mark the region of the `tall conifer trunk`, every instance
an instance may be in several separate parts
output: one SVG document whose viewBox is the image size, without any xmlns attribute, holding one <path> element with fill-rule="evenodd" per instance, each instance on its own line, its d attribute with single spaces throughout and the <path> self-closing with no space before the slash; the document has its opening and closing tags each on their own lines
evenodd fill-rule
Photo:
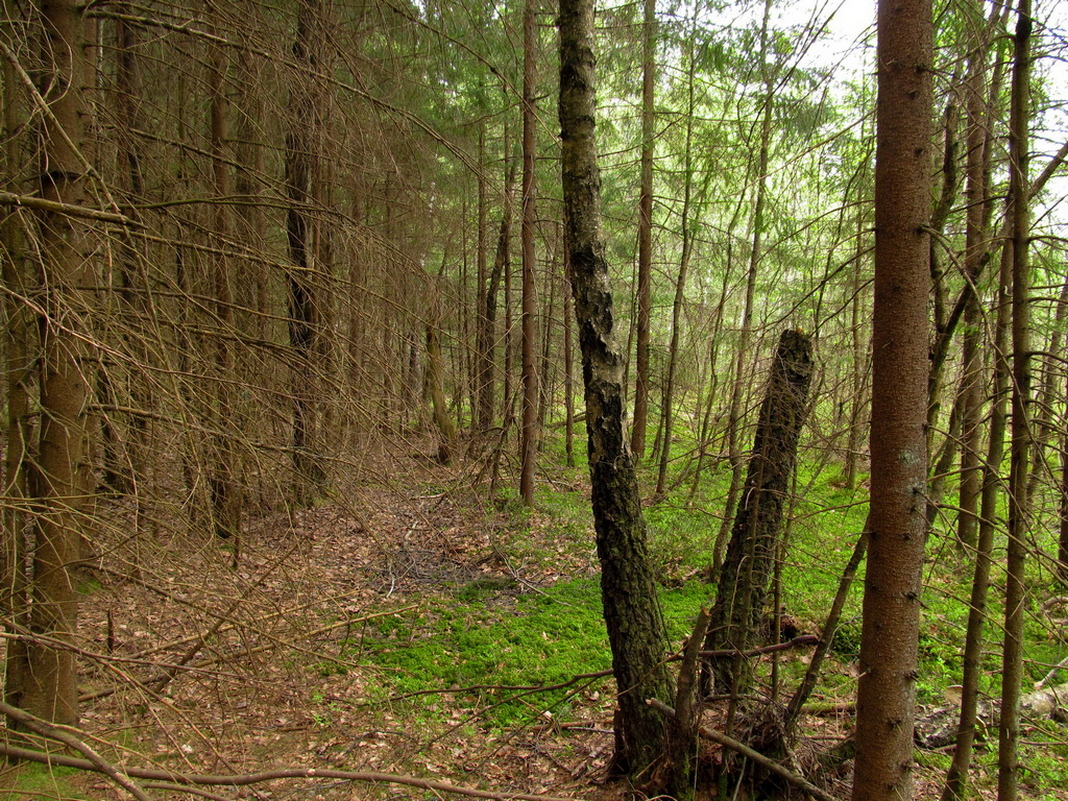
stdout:
<svg viewBox="0 0 1068 801">
<path fill-rule="evenodd" d="M 880 0 L 878 7 L 878 82 L 875 193 L 875 256 L 870 540 L 864 598 L 856 738 L 857 749 L 853 795 L 854 801 L 898 801 L 912 797 L 911 773 L 920 598 L 920 576 L 926 528 L 926 505 L 927 310 L 930 287 L 929 250 L 933 30 L 931 0 Z"/>
<path fill-rule="evenodd" d="M 538 442 L 537 410 L 539 389 L 539 377 L 536 358 L 537 330 L 535 284 L 535 249 L 534 245 L 535 205 L 535 170 L 536 144 L 535 73 L 537 33 L 534 0 L 526 0 L 524 12 L 523 151 L 521 247 L 522 251 L 522 381 L 523 387 L 521 449 L 521 470 L 520 491 L 524 502 L 531 506 L 534 495 L 534 479 Z"/>
<path fill-rule="evenodd" d="M 36 538 L 32 561 L 32 603 L 29 621 L 30 633 L 73 646 L 76 635 L 78 606 L 74 572 L 82 555 L 82 539 L 91 487 L 91 427 L 88 409 L 93 385 L 87 341 L 96 279 L 93 234 L 83 220 L 57 212 L 43 212 L 41 218 L 42 357 L 40 363 L 40 396 L 41 422 L 38 459 L 31 490 L 36 502 Z M 89 82 L 84 19 L 74 1 L 43 1 L 45 84 L 41 95 L 51 98 L 50 113 L 44 116 L 39 187 L 42 198 L 77 205 L 90 205 L 88 165 L 84 151 L 87 141 L 87 110 L 84 94 Z M 32 640 L 27 643 L 23 686 L 9 695 L 30 713 L 57 723 L 74 723 L 78 717 L 76 667 L 73 652 Z"/>
<path fill-rule="evenodd" d="M 24 298 L 28 297 L 33 279 L 27 257 L 23 221 L 17 214 L 5 214 L 0 229 L 0 252 L 6 321 L 3 344 L 5 369 L 6 433 L 3 480 L 2 549 L 0 564 L 0 613 L 9 632 L 26 628 L 29 610 L 28 579 L 25 568 L 27 549 L 27 507 L 31 420 L 31 394 L 35 384 L 36 369 L 32 346 L 35 316 Z M 3 98 L 2 138 L 5 143 L 3 184 L 4 191 L 17 192 L 28 171 L 25 162 L 25 136 L 17 134 L 24 124 L 25 109 L 18 99 L 13 66 L 6 59 L 2 66 Z M 26 642 L 10 638 L 7 642 L 5 700 L 17 705 L 24 682 L 23 672 L 26 667 Z M 18 19 L 13 3 L 4 1 L 3 10 L 8 21 Z"/>
<path fill-rule="evenodd" d="M 1023 675 L 1023 650 L 1024 618 L 1027 596 L 1025 581 L 1028 524 L 1027 483 L 1030 436 L 1028 417 L 1030 400 L 1031 368 L 1029 304 L 1030 300 L 1029 251 L 1030 223 L 1028 188 L 1028 123 L 1029 119 L 1032 21 L 1030 0 L 1020 0 L 1015 34 L 1009 132 L 1010 206 L 1012 225 L 1012 398 L 1010 471 L 1008 505 L 1008 538 L 1005 601 L 1005 637 L 1003 649 L 1001 711 L 999 720 L 998 801 L 1014 801 L 1018 797 L 1020 704 Z"/>
<path fill-rule="evenodd" d="M 328 355 L 324 316 L 325 304 L 322 288 L 326 263 L 321 222 L 311 214 L 319 193 L 322 99 L 314 89 L 319 79 L 316 73 L 321 59 L 323 14 L 322 0 L 300 0 L 297 13 L 297 28 L 292 50 L 295 62 L 302 69 L 291 92 L 289 131 L 286 137 L 286 189 L 288 200 L 286 227 L 291 266 L 287 272 L 290 344 L 294 353 L 292 400 L 292 438 L 295 497 L 299 504 L 311 502 L 325 490 L 327 475 L 322 453 L 325 438 L 322 387 L 322 375 Z"/>
<path fill-rule="evenodd" d="M 643 27 L 643 73 L 641 147 L 641 167 L 638 228 L 639 242 L 635 368 L 635 388 L 631 446 L 635 458 L 641 460 L 644 455 L 648 415 L 650 376 L 650 334 L 652 258 L 653 160 L 655 146 L 654 131 L 654 69 L 656 26 L 655 0 L 645 0 Z"/>
</svg>

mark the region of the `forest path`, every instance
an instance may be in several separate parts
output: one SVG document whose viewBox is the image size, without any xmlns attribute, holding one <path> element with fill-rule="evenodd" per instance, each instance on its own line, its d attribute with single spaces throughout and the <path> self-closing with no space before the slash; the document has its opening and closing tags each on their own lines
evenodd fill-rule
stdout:
<svg viewBox="0 0 1068 801">
<path fill-rule="evenodd" d="M 383 624 L 420 629 L 427 598 L 445 596 L 474 581 L 509 588 L 501 597 L 534 591 L 563 575 L 592 571 L 590 549 L 564 555 L 554 564 L 512 564 L 497 544 L 508 535 L 506 517 L 473 496 L 470 479 L 456 470 L 409 458 L 379 470 L 387 479 L 350 488 L 345 503 L 331 502 L 292 514 L 268 513 L 247 524 L 235 569 L 232 543 L 193 534 L 131 537 L 118 526 L 101 538 L 82 608 L 83 648 L 103 658 L 86 660 L 82 676 L 83 728 L 128 753 L 111 753 L 114 760 L 201 773 L 245 773 L 279 766 L 396 772 L 486 788 L 587 798 L 615 798 L 617 791 L 590 784 L 603 770 L 611 746 L 609 693 L 594 694 L 587 706 L 588 721 L 560 730 L 550 716 L 518 729 L 486 724 L 449 692 L 400 701 L 392 696 L 389 679 L 375 663 Z M 397 798 L 396 789 L 329 781 L 289 780 L 221 793 L 225 798 Z M 120 797 L 106 779 L 89 774 L 68 780 L 92 798 Z M 528 538 L 552 534 L 533 517 L 524 528 Z"/>
</svg>

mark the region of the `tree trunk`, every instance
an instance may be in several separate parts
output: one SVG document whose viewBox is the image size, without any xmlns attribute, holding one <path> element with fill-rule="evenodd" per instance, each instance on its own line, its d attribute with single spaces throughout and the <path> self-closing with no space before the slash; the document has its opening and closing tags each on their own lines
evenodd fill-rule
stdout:
<svg viewBox="0 0 1068 801">
<path fill-rule="evenodd" d="M 1028 523 L 1027 488 L 1028 461 L 1030 444 L 1028 415 L 1031 383 L 1029 328 L 1030 283 L 1028 249 L 1030 230 L 1029 200 L 1027 195 L 1028 141 L 1032 25 L 1030 0 L 1020 0 L 1015 34 L 1009 130 L 1010 205 L 1012 225 L 1012 340 L 1013 368 L 1010 469 L 1008 507 L 1008 536 L 1005 601 L 1005 637 L 1003 651 L 1001 713 L 999 728 L 998 775 L 998 801 L 1015 801 L 1018 795 L 1019 765 L 1018 750 L 1021 688 L 1023 677 L 1023 636 L 1027 595 L 1025 580 Z"/>
<path fill-rule="evenodd" d="M 807 397 L 813 371 L 811 339 L 798 331 L 786 330 L 780 337 L 758 423 L 752 455 L 732 535 L 717 585 L 717 594 L 705 640 L 705 650 L 733 649 L 740 654 L 750 649 L 759 629 L 779 536 L 784 502 L 796 460 L 796 449 L 807 408 Z M 716 693 L 747 694 L 753 683 L 752 666 L 747 660 L 733 656 L 711 661 Z M 710 681 L 703 681 L 706 696 L 711 691 Z"/>
<path fill-rule="evenodd" d="M 123 176 L 131 207 L 135 208 L 144 199 L 144 183 L 141 151 L 137 132 L 141 127 L 140 112 L 142 89 L 139 49 L 142 40 L 138 28 L 122 19 L 115 19 L 115 92 L 118 129 L 116 133 L 119 174 Z M 100 379 L 100 393 L 106 412 L 102 417 L 103 463 L 103 484 L 119 494 L 131 494 L 136 481 L 144 474 L 146 456 L 148 452 L 146 416 L 136 413 L 129 417 L 128 426 L 129 435 L 125 443 L 118 431 L 119 413 L 113 409 L 118 405 L 113 395 L 115 380 L 103 369 Z M 151 398 L 143 381 L 143 375 L 150 349 L 146 348 L 146 288 L 141 263 L 142 257 L 128 233 L 123 235 L 119 249 L 118 270 L 120 307 L 129 328 L 124 344 L 134 362 L 143 369 L 134 369 L 129 379 L 130 405 L 136 412 L 152 408 Z M 119 13 L 131 13 L 126 2 L 116 5 Z"/>
<path fill-rule="evenodd" d="M 483 369 L 489 370 L 488 375 L 480 378 L 479 420 L 482 427 L 488 427 L 493 420 L 496 381 L 495 372 L 496 365 L 497 319 L 498 298 L 501 290 L 502 278 L 506 279 L 510 268 L 510 251 L 512 216 L 513 190 L 515 178 L 515 160 L 510 158 L 506 131 L 504 151 L 507 160 L 505 184 L 503 189 L 501 218 L 492 267 L 490 269 L 483 297 L 484 306 L 480 312 L 481 327 L 478 335 L 480 339 L 477 345 Z M 508 302 L 508 292 L 504 302 Z"/>
<path fill-rule="evenodd" d="M 643 41 L 643 76 L 640 171 L 639 218 L 638 222 L 639 256 L 638 260 L 635 371 L 635 389 L 631 439 L 631 448 L 635 459 L 640 461 L 644 455 L 648 415 L 650 376 L 650 326 L 652 251 L 653 169 L 655 143 L 654 112 L 655 50 L 656 33 L 655 0 L 644 0 Z"/>
<path fill-rule="evenodd" d="M 767 191 L 769 152 L 772 129 L 773 85 L 767 61 L 768 35 L 771 0 L 766 0 L 761 27 L 760 67 L 765 91 L 762 99 L 760 140 L 755 179 L 756 183 L 752 225 L 752 238 L 741 327 L 735 359 L 730 405 L 727 424 L 728 452 L 732 473 L 724 510 L 724 515 L 713 551 L 712 575 L 718 574 L 723 556 L 723 549 L 734 513 L 745 465 L 740 446 L 740 431 L 742 424 L 742 402 L 745 385 L 743 378 L 751 344 L 754 299 L 763 243 L 764 211 Z"/>
<path fill-rule="evenodd" d="M 32 352 L 34 313 L 25 301 L 30 295 L 33 278 L 29 271 L 23 222 L 19 215 L 5 214 L 0 229 L 0 249 L 6 325 L 4 331 L 6 430 L 2 524 L 3 549 L 0 555 L 0 608 L 5 630 L 11 633 L 28 627 L 29 586 L 24 563 L 29 545 L 27 523 L 28 474 L 30 470 L 31 397 L 37 372 Z M 26 136 L 18 134 L 25 122 L 25 108 L 19 99 L 13 67 L 6 59 L 2 65 L 4 166 L 2 189 L 16 193 L 21 181 L 27 179 Z M 27 645 L 22 639 L 7 639 L 5 700 L 16 706 L 25 683 Z M 4 2 L 5 19 L 19 19 L 12 3 Z"/>
<path fill-rule="evenodd" d="M 291 266 L 287 273 L 290 345 L 294 353 L 292 416 L 292 438 L 295 499 L 301 504 L 311 503 L 326 490 L 327 476 L 322 451 L 325 436 L 320 383 L 326 349 L 324 322 L 324 304 L 321 289 L 323 270 L 320 224 L 311 213 L 316 199 L 322 109 L 317 107 L 317 93 L 311 90 L 319 78 L 315 75 L 321 55 L 322 0 L 301 0 L 298 6 L 296 35 L 292 49 L 296 64 L 302 68 L 290 98 L 290 129 L 286 137 L 286 185 L 287 199 L 286 228 Z"/>
<path fill-rule="evenodd" d="M 1008 331 L 1011 320 L 1010 298 L 1011 284 L 1011 251 L 1006 245 L 1003 249 L 996 305 L 997 310 L 992 349 L 994 353 L 993 402 L 991 410 L 986 460 L 983 466 L 977 543 L 963 658 L 962 697 L 956 749 L 942 798 L 947 801 L 961 797 L 970 763 L 976 729 L 983 650 L 987 603 L 990 585 L 990 572 L 998 511 L 1010 382 L 1010 368 L 1007 357 Z"/>
<path fill-rule="evenodd" d="M 656 488 L 654 494 L 658 498 L 662 498 L 666 492 L 667 469 L 670 462 L 674 423 L 674 409 L 676 374 L 681 334 L 681 322 L 689 264 L 692 252 L 692 234 L 690 230 L 690 219 L 692 200 L 692 144 L 695 101 L 694 94 L 696 63 L 693 51 L 694 45 L 691 38 L 687 81 L 687 108 L 684 159 L 684 178 L 683 201 L 681 216 L 681 255 L 672 309 L 671 339 L 669 344 L 667 374 L 664 385 L 662 406 L 663 440 L 658 469 Z"/>
<path fill-rule="evenodd" d="M 427 357 L 426 380 L 434 424 L 439 436 L 437 457 L 441 463 L 446 464 L 451 461 L 455 443 L 455 426 L 448 413 L 444 390 L 444 371 L 440 343 L 441 293 L 436 283 L 431 290 L 432 295 L 431 310 L 426 326 L 426 349 Z"/>
<path fill-rule="evenodd" d="M 537 335 L 534 231 L 535 221 L 535 162 L 536 152 L 535 129 L 536 124 L 535 91 L 536 35 L 535 0 L 526 0 L 524 14 L 523 149 L 522 207 L 523 213 L 521 230 L 522 252 L 522 359 L 523 405 L 521 440 L 521 460 L 520 493 L 525 504 L 531 506 L 534 498 L 534 480 L 538 442 L 537 412 L 539 375 L 536 357 Z"/>
<path fill-rule="evenodd" d="M 932 12 L 930 0 L 880 0 L 878 4 L 878 84 L 875 192 L 876 238 L 874 290 L 870 540 L 864 598 L 856 736 L 857 752 L 853 792 L 854 801 L 898 801 L 912 797 L 911 767 L 920 598 L 920 577 L 926 528 L 926 418 L 928 395 L 927 303 L 930 291 L 929 249 L 932 83 Z"/>
<path fill-rule="evenodd" d="M 982 392 L 980 378 L 982 374 L 979 282 L 985 252 L 989 213 L 990 117 L 985 100 L 989 32 L 993 22 L 981 22 L 982 7 L 973 10 L 979 19 L 965 85 L 966 99 L 966 117 L 965 194 L 967 201 L 964 264 L 967 298 L 964 314 L 964 332 L 962 346 L 962 384 L 959 397 L 960 413 L 961 470 L 957 538 L 962 547 L 975 548 L 978 526 L 977 510 L 982 490 L 980 463 Z"/>
<path fill-rule="evenodd" d="M 216 253 L 213 258 L 212 271 L 215 320 L 218 330 L 214 344 L 215 377 L 215 407 L 212 422 L 213 430 L 209 479 L 214 533 L 221 538 L 231 538 L 235 563 L 238 557 L 241 514 L 241 500 L 237 482 L 238 458 L 234 441 L 237 431 L 231 429 L 236 410 L 231 385 L 235 369 L 232 339 L 235 331 L 233 294 L 230 281 L 231 264 L 224 254 L 230 231 L 230 214 L 225 200 L 230 194 L 230 179 L 227 155 L 225 151 L 227 134 L 225 86 L 226 58 L 221 48 L 213 44 L 209 62 L 209 81 L 211 92 L 209 137 L 213 171 L 213 188 L 220 201 L 214 207 L 214 231 Z"/>
<path fill-rule="evenodd" d="M 82 219 L 47 211 L 40 215 L 42 301 L 40 383 L 40 442 L 33 492 L 37 504 L 36 541 L 32 562 L 32 599 L 30 633 L 73 646 L 76 638 L 78 606 L 75 571 L 82 556 L 82 538 L 92 490 L 90 465 L 92 428 L 88 409 L 94 383 L 90 373 L 89 316 L 95 303 L 95 244 L 92 232 Z M 85 95 L 89 79 L 85 45 L 85 22 L 75 3 L 65 0 L 43 2 L 45 83 L 40 94 L 53 98 L 43 123 L 40 192 L 44 199 L 82 206 L 93 205 L 89 189 L 89 166 L 84 154 L 88 110 Z M 30 640 L 22 689 L 10 693 L 26 711 L 52 722 L 72 725 L 78 718 L 76 669 L 73 651 Z"/>
<path fill-rule="evenodd" d="M 474 380 L 475 402 L 472 412 L 476 430 L 484 431 L 491 427 L 493 412 L 493 329 L 487 314 L 489 306 L 488 245 L 488 228 L 485 129 L 484 122 L 479 128 L 479 172 L 477 176 L 478 196 L 477 216 L 478 220 L 476 251 L 476 296 L 475 371 Z"/>
<path fill-rule="evenodd" d="M 1033 422 L 1033 440 L 1030 461 L 1031 466 L 1027 490 L 1028 506 L 1033 507 L 1035 497 L 1043 477 L 1050 477 L 1054 473 L 1048 462 L 1046 452 L 1056 430 L 1053 414 L 1056 406 L 1059 375 L 1057 364 L 1063 360 L 1065 324 L 1068 320 L 1068 280 L 1061 287 L 1054 317 L 1054 323 L 1041 372 L 1042 378 L 1035 405 L 1036 409 Z"/>
<path fill-rule="evenodd" d="M 574 351 L 572 329 L 572 270 L 570 260 L 570 249 L 566 221 L 565 222 L 563 238 L 564 277 L 563 312 L 564 388 L 565 420 L 565 450 L 567 467 L 574 467 L 574 436 L 575 422 L 574 399 Z"/>
<path fill-rule="evenodd" d="M 1061 490 L 1059 508 L 1059 527 L 1058 560 L 1056 571 L 1057 577 L 1062 585 L 1068 585 L 1068 420 L 1066 420 L 1062 434 L 1061 447 Z M 1068 396 L 1068 384 L 1066 384 L 1066 396 Z"/>
<path fill-rule="evenodd" d="M 593 511 L 601 569 L 602 598 L 618 691 L 614 769 L 639 775 L 662 755 L 666 740 L 664 723 L 644 701 L 669 696 L 670 680 L 663 659 L 668 644 L 648 554 L 636 474 L 624 430 L 624 389 L 622 381 L 622 355 L 614 341 L 612 303 L 601 230 L 600 184 L 595 137 L 594 62 L 594 0 L 560 0 L 560 90 L 559 109 L 562 143 L 562 175 L 579 343 L 582 351 Z"/>
</svg>

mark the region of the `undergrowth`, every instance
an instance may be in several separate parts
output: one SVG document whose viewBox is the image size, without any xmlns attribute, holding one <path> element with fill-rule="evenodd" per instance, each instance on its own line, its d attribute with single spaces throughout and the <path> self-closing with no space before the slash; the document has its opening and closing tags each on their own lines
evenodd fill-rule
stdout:
<svg viewBox="0 0 1068 801">
<path fill-rule="evenodd" d="M 552 690 L 539 689 L 569 681 L 579 674 L 601 672 L 610 668 L 611 658 L 601 613 L 600 589 L 596 579 L 584 578 L 561 582 L 537 591 L 479 580 L 456 588 L 451 592 L 425 595 L 417 611 L 376 620 L 375 662 L 398 698 L 414 693 L 445 691 L 464 707 L 484 714 L 489 721 L 501 726 L 525 724 L 545 710 L 566 720 L 572 700 L 585 690 L 594 691 L 603 680 L 585 680 Z M 709 589 L 703 582 L 692 581 L 661 592 L 661 603 L 672 641 L 678 643 L 687 635 L 699 607 L 709 599 Z"/>
</svg>

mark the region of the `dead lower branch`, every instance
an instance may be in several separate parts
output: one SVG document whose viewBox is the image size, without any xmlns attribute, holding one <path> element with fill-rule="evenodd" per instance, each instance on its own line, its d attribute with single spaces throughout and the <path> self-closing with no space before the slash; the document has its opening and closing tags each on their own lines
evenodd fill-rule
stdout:
<svg viewBox="0 0 1068 801">
<path fill-rule="evenodd" d="M 245 786 L 283 779 L 332 779 L 357 782 L 392 784 L 432 791 L 497 801 L 576 801 L 570 798 L 544 795 L 480 790 L 446 782 L 388 773 L 315 768 L 283 768 L 243 774 L 215 775 L 186 774 L 170 771 L 128 767 L 120 770 L 127 777 L 184 786 Z M 91 760 L 43 752 L 0 743 L 0 754 L 51 766 L 64 767 L 103 773 L 108 772 Z"/>
</svg>

